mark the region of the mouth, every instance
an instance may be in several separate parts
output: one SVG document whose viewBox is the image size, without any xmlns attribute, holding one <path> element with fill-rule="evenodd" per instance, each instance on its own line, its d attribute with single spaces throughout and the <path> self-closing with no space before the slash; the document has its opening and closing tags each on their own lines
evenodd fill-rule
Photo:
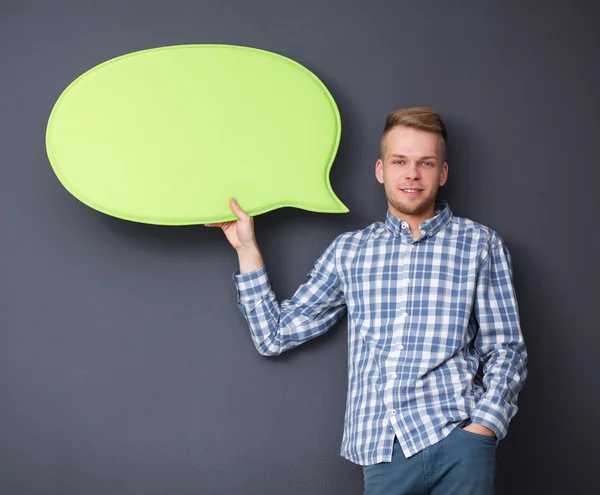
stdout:
<svg viewBox="0 0 600 495">
<path fill-rule="evenodd" d="M 399 190 L 401 191 L 408 196 L 413 197 L 420 195 L 423 191 L 423 189 L 415 188 L 403 188 Z"/>
</svg>

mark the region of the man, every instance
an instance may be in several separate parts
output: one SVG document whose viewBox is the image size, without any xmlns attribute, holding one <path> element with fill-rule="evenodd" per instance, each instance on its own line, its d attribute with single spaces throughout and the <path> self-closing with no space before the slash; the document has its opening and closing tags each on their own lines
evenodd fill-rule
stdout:
<svg viewBox="0 0 600 495">
<path fill-rule="evenodd" d="M 234 276 L 238 289 L 239 307 L 248 322 L 256 349 L 263 355 L 277 355 L 325 332 L 348 311 L 349 362 L 348 395 L 341 455 L 363 467 L 366 495 L 426 494 L 439 495 L 484 495 L 494 493 L 496 443 L 506 435 L 509 422 L 517 410 L 517 398 L 526 378 L 527 353 L 521 331 L 512 280 L 511 258 L 501 238 L 493 230 L 467 219 L 454 216 L 446 202 L 436 200 L 438 188 L 447 182 L 446 128 L 436 111 L 425 108 L 408 108 L 389 114 L 381 139 L 381 155 L 374 170 L 378 181 L 383 184 L 389 205 L 385 221 L 338 236 L 317 261 L 305 284 L 301 285 L 292 298 L 279 304 L 271 289 L 262 258 L 256 242 L 252 220 L 232 198 L 231 207 L 239 220 L 218 224 L 239 256 L 240 270 Z"/>
</svg>

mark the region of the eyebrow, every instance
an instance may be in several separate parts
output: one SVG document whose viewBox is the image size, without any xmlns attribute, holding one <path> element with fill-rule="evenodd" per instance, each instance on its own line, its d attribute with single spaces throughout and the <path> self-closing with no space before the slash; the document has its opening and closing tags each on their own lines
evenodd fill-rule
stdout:
<svg viewBox="0 0 600 495">
<path fill-rule="evenodd" d="M 419 160 L 426 160 L 437 159 L 437 156 L 433 156 L 424 156 L 419 158 Z M 394 158 L 408 158 L 404 155 L 400 154 L 391 154 L 390 156 Z"/>
</svg>

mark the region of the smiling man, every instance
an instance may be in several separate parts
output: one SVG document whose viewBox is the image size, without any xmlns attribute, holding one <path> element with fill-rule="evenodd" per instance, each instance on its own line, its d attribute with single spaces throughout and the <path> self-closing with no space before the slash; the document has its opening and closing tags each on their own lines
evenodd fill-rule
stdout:
<svg viewBox="0 0 600 495">
<path fill-rule="evenodd" d="M 253 220 L 232 199 L 231 207 L 239 220 L 210 226 L 220 226 L 238 254 L 240 269 L 234 276 L 238 291 L 238 304 L 249 325 L 256 349 L 263 355 L 277 355 L 327 331 L 346 311 L 348 315 L 348 392 L 341 455 L 364 468 L 365 495 L 429 494 L 434 495 L 485 495 L 493 493 L 497 442 L 506 436 L 510 421 L 517 411 L 517 398 L 527 376 L 527 355 L 519 321 L 509 252 L 497 232 L 468 219 L 454 216 L 446 202 L 436 200 L 438 188 L 447 182 L 446 128 L 435 110 L 409 107 L 389 114 L 381 138 L 381 156 L 374 169 L 378 181 L 383 184 L 388 203 L 386 218 L 363 229 L 342 234 L 331 243 L 292 298 L 279 303 L 271 288 L 254 233 Z"/>
</svg>

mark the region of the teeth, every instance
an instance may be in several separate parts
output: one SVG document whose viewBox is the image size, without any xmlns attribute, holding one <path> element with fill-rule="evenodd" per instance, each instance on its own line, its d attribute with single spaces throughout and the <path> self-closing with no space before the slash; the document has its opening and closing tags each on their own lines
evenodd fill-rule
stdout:
<svg viewBox="0 0 600 495">
<path fill-rule="evenodd" d="M 413 189 L 406 189 L 403 191 L 408 192 L 416 192 L 419 190 Z"/>
</svg>

